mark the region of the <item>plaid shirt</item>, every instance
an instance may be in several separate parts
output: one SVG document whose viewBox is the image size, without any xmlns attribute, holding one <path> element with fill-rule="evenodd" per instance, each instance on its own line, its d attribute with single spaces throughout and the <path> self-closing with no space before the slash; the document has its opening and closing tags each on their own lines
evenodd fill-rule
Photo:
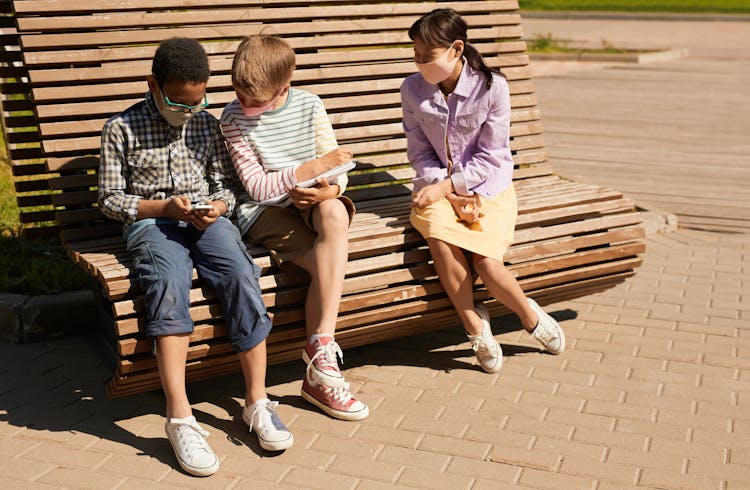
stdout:
<svg viewBox="0 0 750 490">
<path fill-rule="evenodd" d="M 179 127 L 170 126 L 159 113 L 150 91 L 144 100 L 108 120 L 103 126 L 99 174 L 99 207 L 106 216 L 130 225 L 136 221 L 140 199 L 160 200 L 184 194 L 192 203 L 207 200 L 223 200 L 227 206 L 226 216 L 231 215 L 236 200 L 232 190 L 237 182 L 218 122 L 215 117 L 205 111 L 198 112 L 185 124 Z"/>
</svg>

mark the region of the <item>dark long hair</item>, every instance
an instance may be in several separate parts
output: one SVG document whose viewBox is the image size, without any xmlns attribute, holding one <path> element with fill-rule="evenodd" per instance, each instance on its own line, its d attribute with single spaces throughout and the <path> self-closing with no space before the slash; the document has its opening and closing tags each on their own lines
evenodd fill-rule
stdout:
<svg viewBox="0 0 750 490">
<path fill-rule="evenodd" d="M 449 48 L 457 39 L 464 42 L 464 55 L 472 68 L 484 73 L 486 77 L 486 85 L 489 90 L 492 84 L 492 73 L 503 76 L 499 71 L 488 66 L 477 49 L 467 41 L 467 24 L 454 9 L 435 9 L 419 18 L 409 29 L 408 34 L 412 41 L 418 36 L 427 46 Z"/>
</svg>

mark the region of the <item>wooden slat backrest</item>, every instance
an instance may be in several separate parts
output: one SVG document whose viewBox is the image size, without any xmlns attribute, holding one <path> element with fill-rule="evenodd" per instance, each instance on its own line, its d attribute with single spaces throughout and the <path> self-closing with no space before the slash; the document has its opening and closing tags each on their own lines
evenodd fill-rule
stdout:
<svg viewBox="0 0 750 490">
<path fill-rule="evenodd" d="M 33 130 L 8 142 L 16 175 L 32 174 L 37 177 L 17 183 L 24 223 L 47 222 L 50 233 L 64 227 L 69 236 L 86 237 L 85 227 L 93 235 L 117 231 L 117 227 L 92 226 L 104 221 L 94 205 L 100 131 L 105 119 L 143 98 L 150 60 L 159 41 L 174 35 L 187 35 L 199 39 L 208 52 L 212 73 L 208 88 L 211 112 L 217 115 L 234 96 L 230 80 L 231 57 L 243 35 L 264 32 L 284 36 L 297 52 L 297 65 L 293 85 L 321 95 L 330 114 L 340 143 L 351 148 L 365 165 L 350 175 L 350 193 L 356 200 L 409 191 L 403 185 L 412 175 L 406 161 L 398 89 L 403 78 L 415 71 L 407 28 L 420 15 L 441 5 L 456 8 L 470 22 L 470 39 L 494 67 L 501 68 L 510 82 L 513 108 L 512 141 L 517 166 L 523 168 L 516 178 L 548 174 L 539 119 L 516 1 L 416 2 L 412 1 L 372 2 L 365 5 L 348 1 L 305 2 L 279 1 L 248 2 L 228 1 L 151 1 L 101 2 L 24 0 L 13 2 L 24 67 L 28 75 L 24 88 L 33 102 Z M 387 192 L 356 191 L 375 184 L 391 186 Z M 39 165 L 41 160 L 47 167 L 43 174 Z M 44 233 L 45 228 L 36 227 L 35 233 Z"/>
</svg>

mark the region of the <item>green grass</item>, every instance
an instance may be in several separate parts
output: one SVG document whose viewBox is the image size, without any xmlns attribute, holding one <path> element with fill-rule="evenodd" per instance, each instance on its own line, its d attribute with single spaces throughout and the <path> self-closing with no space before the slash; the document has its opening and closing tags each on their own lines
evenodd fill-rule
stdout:
<svg viewBox="0 0 750 490">
<path fill-rule="evenodd" d="M 750 0 L 519 0 L 520 8 L 528 10 L 594 11 L 661 12 L 686 13 L 750 13 Z"/>
<path fill-rule="evenodd" d="M 0 236 L 7 237 L 19 235 L 20 225 L 18 217 L 18 211 L 10 168 L 6 160 L 0 161 Z M 5 153 L 4 148 L 0 148 L 0 155 Z M 3 138 L 0 136 L 0 144 Z"/>
<path fill-rule="evenodd" d="M 614 54 L 633 53 L 635 50 L 615 48 L 605 43 L 601 48 L 591 49 L 593 48 L 581 48 L 569 47 L 562 41 L 554 39 L 550 32 L 546 35 L 537 34 L 532 38 L 527 40 L 527 48 L 530 53 L 586 53 L 609 54 Z"/>
<path fill-rule="evenodd" d="M 0 237 L 0 292 L 32 295 L 43 294 L 52 294 L 67 291 L 79 290 L 87 288 L 86 276 L 68 258 L 58 240 L 31 240 L 20 237 L 6 237 Z"/>
</svg>

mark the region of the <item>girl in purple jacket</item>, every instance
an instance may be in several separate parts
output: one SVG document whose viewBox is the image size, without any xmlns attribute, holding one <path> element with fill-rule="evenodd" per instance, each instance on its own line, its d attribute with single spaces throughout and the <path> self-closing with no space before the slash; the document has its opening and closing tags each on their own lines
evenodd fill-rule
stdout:
<svg viewBox="0 0 750 490">
<path fill-rule="evenodd" d="M 477 50 L 467 41 L 467 24 L 453 9 L 436 9 L 417 20 L 408 31 L 413 42 L 414 57 L 419 73 L 409 76 L 401 86 L 404 131 L 407 138 L 407 155 L 415 171 L 410 221 L 428 243 L 441 284 L 457 310 L 477 358 L 485 372 L 498 372 L 502 364 L 502 350 L 492 334 L 488 312 L 483 306 L 474 304 L 470 265 L 464 252 L 470 252 L 471 262 L 492 296 L 517 314 L 525 328 L 551 353 L 559 355 L 565 348 L 564 334 L 559 324 L 541 309 L 533 299 L 527 298 L 514 276 L 504 265 L 503 255 L 512 243 L 517 213 L 516 197 L 512 180 L 513 163 L 509 143 L 510 115 L 511 111 L 508 84 L 500 73 L 488 67 Z"/>
</svg>

